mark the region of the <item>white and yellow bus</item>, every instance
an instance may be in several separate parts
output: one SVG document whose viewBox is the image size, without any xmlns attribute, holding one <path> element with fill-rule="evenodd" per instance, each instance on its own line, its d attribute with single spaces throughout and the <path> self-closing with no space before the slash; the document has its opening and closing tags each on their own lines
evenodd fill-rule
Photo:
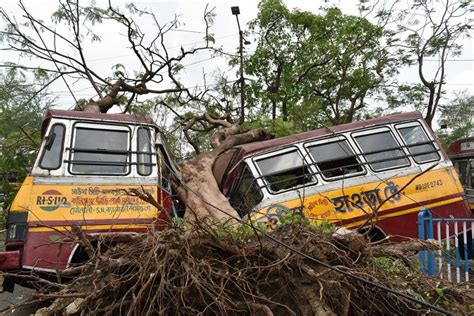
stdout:
<svg viewBox="0 0 474 316">
<path fill-rule="evenodd" d="M 393 240 L 399 240 L 405 237 L 417 237 L 417 214 L 422 206 L 428 207 L 436 217 L 472 217 L 462 187 L 450 160 L 418 112 L 384 117 L 316 130 L 300 134 L 234 147 L 220 156 L 214 167 L 215 176 L 223 192 L 244 219 L 250 219 L 276 226 L 287 212 L 298 212 L 312 221 L 327 221 L 353 229 L 371 229 L 370 235 L 374 240 L 391 234 Z"/>
<path fill-rule="evenodd" d="M 42 130 L 43 141 L 30 175 L 25 179 L 11 205 L 8 214 L 6 228 L 5 252 L 0 253 L 0 270 L 30 270 L 53 273 L 84 261 L 85 252 L 72 240 L 71 229 L 74 224 L 88 234 L 131 233 L 145 232 L 149 229 L 159 229 L 164 226 L 172 210 L 171 188 L 168 176 L 170 169 L 177 173 L 160 136 L 158 128 L 149 117 L 120 114 L 106 114 L 56 110 L 48 110 L 45 115 Z M 133 194 L 134 190 L 154 197 L 158 204 L 153 205 Z M 12 280 L 7 278 L 4 283 L 4 289 L 12 290 Z"/>
</svg>

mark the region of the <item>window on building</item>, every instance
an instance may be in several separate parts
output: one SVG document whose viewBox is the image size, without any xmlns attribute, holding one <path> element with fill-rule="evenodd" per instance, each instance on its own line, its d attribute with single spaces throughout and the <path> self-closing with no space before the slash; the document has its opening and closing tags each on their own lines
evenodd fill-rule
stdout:
<svg viewBox="0 0 474 316">
<path fill-rule="evenodd" d="M 373 170 L 377 171 L 405 166 L 409 165 L 409 162 L 403 151 L 394 137 L 391 132 L 387 130 L 371 134 L 356 136 L 355 139 L 359 145 L 366 159 Z"/>
<path fill-rule="evenodd" d="M 53 170 L 58 169 L 61 165 L 62 156 L 64 139 L 65 130 L 65 126 L 61 124 L 56 124 L 52 126 L 50 133 L 46 138 L 45 143 L 45 148 L 40 162 L 40 166 L 42 169 Z"/>
<path fill-rule="evenodd" d="M 402 127 L 398 128 L 399 132 L 406 144 L 408 150 L 413 157 L 413 159 L 418 163 L 422 163 L 441 159 L 436 149 L 432 143 L 427 136 L 423 129 L 420 125 L 414 125 L 416 126 Z"/>
<path fill-rule="evenodd" d="M 308 183 L 315 182 L 313 177 L 309 169 L 305 164 L 303 159 L 296 149 L 295 150 L 270 157 L 256 160 L 256 162 L 263 176 L 269 187 L 269 190 L 273 192 L 278 192 L 297 187 Z"/>
<path fill-rule="evenodd" d="M 334 141 L 308 146 L 308 150 L 322 174 L 326 178 L 331 178 L 350 175 L 362 172 L 363 169 L 355 155 L 346 140 L 338 140 Z"/>
<path fill-rule="evenodd" d="M 241 217 L 243 217 L 249 213 L 262 199 L 263 195 L 261 191 L 256 182 L 256 180 L 249 169 L 245 163 L 242 169 L 238 176 L 238 179 L 234 182 L 236 183 L 232 189 L 229 197 L 229 201 L 232 206 L 236 209 Z"/>
<path fill-rule="evenodd" d="M 75 129 L 74 144 L 72 150 L 71 169 L 73 173 L 88 174 L 127 174 L 129 171 L 129 131 L 121 129 L 111 130 L 76 127 Z"/>
<path fill-rule="evenodd" d="M 152 160 L 151 141 L 151 137 L 149 129 L 145 128 L 139 128 L 138 131 L 137 163 L 138 173 L 144 176 L 150 175 L 152 171 Z"/>
</svg>

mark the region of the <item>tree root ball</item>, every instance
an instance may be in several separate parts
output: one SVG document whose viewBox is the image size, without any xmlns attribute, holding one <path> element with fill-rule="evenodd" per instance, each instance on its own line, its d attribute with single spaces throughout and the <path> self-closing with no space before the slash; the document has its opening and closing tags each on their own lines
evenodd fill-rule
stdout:
<svg viewBox="0 0 474 316">
<path fill-rule="evenodd" d="M 46 281 L 35 298 L 39 300 L 53 300 L 51 306 L 38 311 L 38 315 L 230 315 L 399 315 L 426 314 L 428 309 L 406 299 L 348 277 L 301 256 L 272 241 L 263 234 L 237 228 L 207 226 L 202 221 L 183 228 L 173 227 L 160 232 L 150 231 L 146 234 L 125 238 L 121 235 L 94 237 L 79 233 L 80 245 L 101 245 L 89 251 L 93 256 L 79 268 L 73 267 L 57 275 L 70 277 L 57 283 Z M 472 290 L 450 286 L 449 290 L 443 290 L 443 296 L 437 295 L 440 287 L 449 287 L 434 279 L 426 278 L 397 258 L 390 257 L 390 245 L 385 245 L 387 252 L 377 250 L 377 258 L 366 242 L 364 236 L 354 233 L 340 235 L 322 232 L 317 228 L 300 223 L 284 225 L 267 234 L 310 256 L 354 275 L 388 287 L 399 289 L 436 304 L 443 304 L 449 300 L 449 309 L 456 313 L 467 313 L 474 302 Z M 416 247 L 412 245 L 404 248 L 413 251 L 426 248 L 426 244 L 418 243 Z M 73 268 L 81 272 L 71 279 L 70 275 Z"/>
</svg>

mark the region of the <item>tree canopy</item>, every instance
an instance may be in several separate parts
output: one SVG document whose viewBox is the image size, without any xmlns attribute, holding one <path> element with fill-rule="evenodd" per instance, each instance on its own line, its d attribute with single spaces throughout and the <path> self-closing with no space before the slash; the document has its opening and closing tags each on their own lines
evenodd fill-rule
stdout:
<svg viewBox="0 0 474 316">
<path fill-rule="evenodd" d="M 243 128 L 260 127 L 269 128 L 281 135 L 342 123 L 380 114 L 387 103 L 392 105 L 391 111 L 400 111 L 405 105 L 423 111 L 429 124 L 435 115 L 445 91 L 446 78 L 445 63 L 447 58 L 459 54 L 461 47 L 459 40 L 466 35 L 470 24 L 462 19 L 468 9 L 464 1 L 447 2 L 437 5 L 436 10 L 423 2 L 417 2 L 405 9 L 397 3 L 374 10 L 372 19 L 344 14 L 337 8 L 330 8 L 317 13 L 288 9 L 282 0 L 262 0 L 258 6 L 258 15 L 248 26 L 250 30 L 245 36 L 256 38 L 256 50 L 244 58 L 246 84 L 245 96 L 249 117 Z M 209 143 L 202 135 L 210 132 L 209 126 L 194 127 L 178 137 L 192 117 L 207 112 L 217 118 L 226 116 L 232 120 L 237 114 L 235 102 L 239 94 L 234 83 L 224 72 L 216 85 L 191 88 L 183 84 L 181 76 L 186 59 L 196 53 L 203 52 L 218 54 L 221 50 L 213 46 L 216 40 L 210 29 L 216 16 L 212 8 L 205 7 L 203 13 L 202 44 L 172 53 L 166 43 L 172 30 L 182 24 L 177 18 L 164 24 L 152 11 L 132 4 L 125 6 L 99 3 L 81 4 L 77 1 L 60 2 L 50 21 L 39 19 L 20 1 L 23 18 L 15 19 L 2 10 L 0 15 L 6 27 L 0 34 L 1 48 L 32 59 L 21 59 L 20 63 L 2 66 L 42 72 L 50 77 L 45 86 L 62 80 L 74 96 L 76 109 L 98 109 L 104 112 L 116 105 L 124 112 L 152 113 L 157 117 L 174 116 L 174 125 L 167 119 L 165 124 L 174 140 L 192 141 L 190 146 L 199 152 L 210 148 Z M 132 70 L 128 64 L 116 63 L 108 73 L 97 71 L 89 60 L 86 48 L 88 42 L 100 43 L 105 35 L 97 31 L 100 23 L 112 27 L 123 34 L 140 69 Z M 418 66 L 420 82 L 398 84 L 396 78 L 402 65 Z M 80 99 L 73 93 L 70 86 L 78 81 L 87 82 L 94 92 L 88 98 Z M 433 77 L 426 64 L 426 58 L 440 58 L 439 66 Z M 145 27 L 143 21 L 148 21 L 153 28 Z M 231 66 L 239 62 L 232 56 Z"/>
<path fill-rule="evenodd" d="M 469 31 L 472 27 L 472 20 L 465 18 L 469 13 L 469 1 L 451 1 L 447 0 L 433 5 L 425 1 L 415 1 L 405 8 L 395 8 L 395 4 L 389 8 L 383 8 L 379 14 L 386 22 L 396 25 L 397 35 L 397 41 L 393 46 L 393 55 L 397 57 L 403 66 L 415 66 L 419 82 L 413 83 L 405 83 L 397 86 L 394 91 L 388 93 L 387 100 L 395 107 L 409 105 L 424 113 L 426 122 L 431 125 L 446 92 L 447 64 L 449 58 L 458 57 L 462 54 L 461 40 L 465 37 L 470 38 Z M 436 60 L 436 64 L 428 62 Z"/>
<path fill-rule="evenodd" d="M 307 130 L 326 125 L 335 125 L 350 122 L 368 112 L 367 105 L 367 98 L 390 77 L 395 74 L 396 59 L 389 54 L 386 44 L 391 39 L 381 26 L 374 25 L 364 18 L 345 15 L 337 8 L 327 9 L 322 16 L 298 10 L 289 11 L 281 0 L 265 0 L 259 3 L 259 16 L 250 23 L 250 29 L 257 38 L 258 42 L 256 50 L 247 60 L 246 73 L 257 79 L 251 81 L 248 94 L 251 104 L 264 113 L 271 110 L 273 120 L 279 116 L 298 125 L 298 130 Z"/>
<path fill-rule="evenodd" d="M 53 13 L 51 22 L 46 22 L 33 15 L 20 0 L 19 5 L 23 15 L 22 23 L 8 15 L 4 10 L 0 10 L 0 18 L 5 22 L 6 28 L 0 32 L 0 41 L 4 49 L 30 58 L 30 63 L 9 65 L 14 68 L 31 69 L 39 69 L 53 78 L 49 84 L 58 79 L 62 79 L 73 96 L 77 109 L 106 112 L 115 105 L 121 105 L 124 112 L 130 112 L 133 104 L 143 95 L 162 95 L 173 94 L 176 100 L 184 102 L 202 97 L 200 91 L 193 91 L 180 83 L 179 73 L 183 69 L 182 61 L 199 51 L 209 50 L 214 40 L 209 30 L 214 17 L 213 11 L 206 6 L 203 15 L 203 26 L 204 40 L 203 45 L 181 50 L 174 54 L 169 51 L 164 41 L 169 32 L 180 23 L 177 18 L 167 23 L 161 23 L 153 12 L 141 9 L 132 4 L 120 8 L 109 3 L 104 7 L 94 3 L 88 6 L 81 5 L 78 1 L 59 1 L 59 8 Z M 85 41 L 100 42 L 102 36 L 93 29 L 98 24 L 107 22 L 125 34 L 131 51 L 140 65 L 140 72 L 131 72 L 127 66 L 119 63 L 113 66 L 111 73 L 105 75 L 95 70 L 91 65 L 85 54 Z M 89 100 L 78 100 L 71 91 L 70 84 L 71 80 L 78 81 L 86 81 L 94 89 L 94 95 Z M 148 20 L 153 29 L 147 28 L 146 34 L 139 23 L 141 20 Z M 31 60 L 41 61 L 44 66 L 32 67 Z"/>
<path fill-rule="evenodd" d="M 440 105 L 440 123 L 446 126 L 447 130 L 443 130 L 438 134 L 445 147 L 457 139 L 469 136 L 470 131 L 474 130 L 474 96 L 470 95 L 465 92 L 461 92 L 456 94 L 454 98 L 445 105 Z"/>
</svg>

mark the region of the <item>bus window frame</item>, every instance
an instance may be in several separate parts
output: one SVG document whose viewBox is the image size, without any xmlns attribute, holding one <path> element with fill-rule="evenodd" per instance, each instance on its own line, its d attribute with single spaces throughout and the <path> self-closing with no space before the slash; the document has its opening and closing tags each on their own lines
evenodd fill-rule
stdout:
<svg viewBox="0 0 474 316">
<path fill-rule="evenodd" d="M 307 158 L 303 154 L 301 148 L 294 144 L 284 148 L 280 148 L 275 150 L 251 157 L 252 163 L 257 173 L 256 180 L 261 180 L 263 183 L 262 190 L 265 189 L 269 194 L 273 195 L 277 195 L 288 192 L 315 185 L 319 184 L 319 180 L 317 176 L 317 171 L 312 165 L 311 161 L 308 162 Z M 309 175 L 313 178 L 313 181 L 286 189 L 278 191 L 271 190 L 270 185 L 266 179 L 256 161 L 273 157 L 291 152 L 295 150 L 303 161 L 303 165 L 307 167 L 310 171 Z"/>
<path fill-rule="evenodd" d="M 71 128 L 70 145 L 66 150 L 69 150 L 69 155 L 68 166 L 67 171 L 68 169 L 69 174 L 77 176 L 129 176 L 132 172 L 132 167 L 133 163 L 132 158 L 132 148 L 133 140 L 135 133 L 133 133 L 131 128 L 128 124 L 123 124 L 104 122 L 96 122 L 92 121 L 88 122 L 81 121 L 77 121 L 72 124 Z M 128 133 L 127 156 L 126 164 L 127 168 L 127 173 L 78 173 L 73 171 L 72 168 L 74 162 L 73 155 L 75 140 L 77 135 L 76 128 L 80 128 L 96 130 L 110 130 L 110 126 L 113 130 L 117 130 L 122 131 L 127 130 Z"/>
<path fill-rule="evenodd" d="M 394 170 L 402 168 L 411 167 L 412 163 L 410 156 L 405 150 L 403 146 L 398 139 L 397 134 L 393 130 L 390 123 L 383 126 L 377 126 L 373 128 L 364 129 L 351 132 L 350 133 L 351 138 L 359 151 L 360 151 L 360 157 L 364 159 L 363 164 L 368 166 L 373 173 L 379 173 L 391 170 Z M 380 134 L 388 131 L 395 141 L 402 152 L 403 156 L 392 160 L 404 158 L 407 160 L 407 164 L 386 168 L 376 170 L 371 166 L 375 162 L 371 162 L 367 159 L 366 154 L 361 147 L 356 138 L 360 136 L 373 135 Z M 394 148 L 390 150 L 395 150 Z"/>
<path fill-rule="evenodd" d="M 44 170 L 46 170 L 51 171 L 60 169 L 63 165 L 64 148 L 65 146 L 67 129 L 65 124 L 63 123 L 58 122 L 51 125 L 51 127 L 48 134 L 49 137 L 53 130 L 56 126 L 60 126 L 64 129 L 63 134 L 61 145 L 59 161 L 59 165 L 55 168 L 45 168 L 43 165 L 43 161 L 45 154 L 47 150 L 46 146 L 46 142 L 44 142 L 44 146 L 43 151 L 39 160 L 38 167 Z"/>
<path fill-rule="evenodd" d="M 137 148 L 135 156 L 136 160 L 136 171 L 139 176 L 145 177 L 150 176 L 153 172 L 154 167 L 153 158 L 155 154 L 153 151 L 153 147 L 154 142 L 152 138 L 152 133 L 149 127 L 145 126 L 138 126 L 136 130 L 136 141 L 135 141 Z M 140 140 L 140 132 L 141 130 L 145 131 L 149 142 L 149 152 L 142 152 L 139 150 Z M 149 157 L 149 162 L 145 162 L 139 163 L 140 155 L 147 156 Z M 142 173 L 140 170 L 140 166 L 149 167 L 149 173 Z"/>
<path fill-rule="evenodd" d="M 420 165 L 436 161 L 441 161 L 442 157 L 439 151 L 439 147 L 434 139 L 431 138 L 429 133 L 427 133 L 426 128 L 418 121 L 411 121 L 413 122 L 400 123 L 394 124 L 394 128 L 401 141 L 403 142 L 403 147 L 413 163 Z M 433 159 L 420 162 L 416 161 L 416 157 L 411 154 L 409 149 L 411 145 L 407 144 L 404 138 L 399 129 L 404 128 L 411 127 L 416 126 L 421 127 L 422 131 L 428 140 L 434 148 L 435 151 L 431 152 L 434 153 L 439 157 L 437 159 Z"/>
<path fill-rule="evenodd" d="M 311 165 L 317 170 L 317 174 L 321 176 L 323 180 L 329 182 L 333 181 L 337 181 L 343 179 L 355 177 L 367 174 L 367 170 L 364 165 L 368 163 L 361 160 L 362 153 L 354 149 L 359 149 L 356 147 L 354 148 L 354 146 L 344 134 L 337 134 L 328 138 L 310 140 L 306 142 L 302 143 L 304 148 L 311 160 Z M 315 162 L 309 149 L 309 147 L 315 146 L 328 143 L 337 142 L 340 141 L 345 141 L 354 156 L 358 162 L 360 167 L 362 168 L 362 172 L 351 173 L 351 174 L 332 177 L 326 177 L 320 169 L 317 162 Z"/>
<path fill-rule="evenodd" d="M 156 156 L 156 162 L 157 170 L 159 181 L 160 188 L 165 191 L 169 193 L 171 192 L 171 179 L 173 171 L 167 160 L 167 155 L 164 149 L 160 146 L 155 146 L 155 151 L 154 155 Z M 168 170 L 162 170 L 166 168 Z"/>
<path fill-rule="evenodd" d="M 266 186 L 265 182 L 264 184 L 260 183 L 260 178 L 256 176 L 256 174 L 252 167 L 247 160 L 242 160 L 236 167 L 237 169 L 236 180 L 233 182 L 231 187 L 227 196 L 230 204 L 231 202 L 232 196 L 240 185 L 242 181 L 241 176 L 246 168 L 248 172 L 253 178 L 254 185 L 258 190 L 259 195 L 260 193 L 260 198 L 256 204 L 252 206 L 248 213 L 241 214 L 240 210 L 236 209 L 241 219 L 246 219 L 251 213 L 255 212 L 256 206 L 260 204 L 266 197 L 265 191 L 263 190 Z"/>
</svg>

